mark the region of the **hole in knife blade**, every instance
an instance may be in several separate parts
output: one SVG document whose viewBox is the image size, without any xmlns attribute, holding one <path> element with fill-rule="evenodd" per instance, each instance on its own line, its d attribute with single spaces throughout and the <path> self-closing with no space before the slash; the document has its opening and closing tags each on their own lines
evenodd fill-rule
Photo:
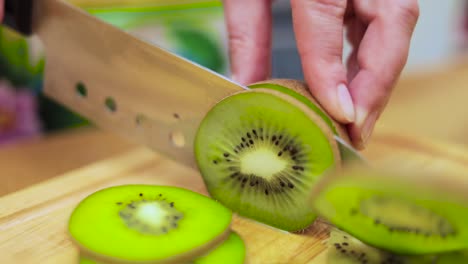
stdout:
<svg viewBox="0 0 468 264">
<path fill-rule="evenodd" d="M 178 131 L 174 131 L 170 133 L 170 139 L 173 145 L 177 147 L 181 148 L 185 146 L 185 138 L 182 132 Z"/>
<path fill-rule="evenodd" d="M 141 114 L 137 114 L 135 118 L 135 122 L 137 126 L 138 126 L 142 125 L 146 118 L 145 115 Z"/>
<path fill-rule="evenodd" d="M 115 112 L 117 109 L 117 105 L 115 101 L 112 97 L 107 97 L 105 100 L 105 105 L 108 110 L 112 112 Z"/>
<path fill-rule="evenodd" d="M 82 97 L 87 97 L 87 89 L 86 87 L 82 82 L 78 82 L 75 87 L 77 94 Z"/>
</svg>

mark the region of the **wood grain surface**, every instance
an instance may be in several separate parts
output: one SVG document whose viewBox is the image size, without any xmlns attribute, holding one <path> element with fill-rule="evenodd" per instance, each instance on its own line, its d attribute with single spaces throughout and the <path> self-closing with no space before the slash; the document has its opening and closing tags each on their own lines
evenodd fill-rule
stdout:
<svg viewBox="0 0 468 264">
<path fill-rule="evenodd" d="M 171 185 L 183 187 L 206 194 L 202 180 L 198 172 L 161 157 L 155 153 L 143 148 L 132 148 L 109 158 L 69 172 L 42 183 L 5 196 L 0 199 L 0 263 L 75 263 L 78 253 L 76 248 L 71 244 L 66 231 L 68 217 L 78 202 L 86 196 L 100 189 L 110 186 L 133 183 Z M 235 216 L 233 227 L 246 241 L 248 252 L 248 263 L 323 263 L 323 255 L 326 249 L 325 243 L 328 233 L 328 227 L 324 222 L 319 220 L 308 230 L 300 234 L 286 233 L 246 219 Z M 468 156 L 465 150 L 448 144 L 436 143 L 432 140 L 398 135 L 394 133 L 383 133 L 376 136 L 373 143 L 365 152 L 366 157 L 375 164 L 396 164 L 403 161 L 407 164 L 424 167 L 429 166 L 442 171 L 455 171 L 468 173 Z"/>
</svg>

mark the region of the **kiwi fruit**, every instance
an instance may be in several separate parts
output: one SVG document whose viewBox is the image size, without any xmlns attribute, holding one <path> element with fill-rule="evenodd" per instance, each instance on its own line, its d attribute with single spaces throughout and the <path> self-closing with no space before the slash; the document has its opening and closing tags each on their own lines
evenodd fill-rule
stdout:
<svg viewBox="0 0 468 264">
<path fill-rule="evenodd" d="M 242 238 L 236 232 L 232 231 L 229 236 L 225 241 L 205 255 L 198 258 L 194 260 L 193 264 L 220 264 L 218 263 L 227 264 L 240 264 L 244 263 L 246 256 L 246 250 L 245 245 Z"/>
<path fill-rule="evenodd" d="M 402 255 L 397 255 L 381 249 L 370 246 L 357 239 L 344 231 L 334 228 L 332 228 L 330 234 L 328 241 L 327 240 L 328 248 L 326 254 L 326 262 L 321 264 L 433 264 L 436 259 L 435 255 L 414 256 Z"/>
<path fill-rule="evenodd" d="M 240 264 L 244 263 L 246 255 L 245 245 L 242 238 L 235 232 L 233 230 L 229 235 L 227 239 L 220 244 L 204 255 L 198 257 L 191 261 L 187 261 L 184 263 L 191 264 L 217 264 L 221 263 L 226 264 Z M 111 264 L 111 262 L 105 262 L 93 259 L 84 255 L 80 255 L 80 264 Z"/>
<path fill-rule="evenodd" d="M 343 163 L 355 162 L 356 161 L 361 162 L 365 160 L 365 158 L 354 151 L 352 151 L 345 145 L 352 146 L 346 127 L 336 121 L 330 116 L 327 113 L 324 109 L 312 95 L 306 83 L 300 81 L 288 79 L 271 79 L 269 80 L 255 83 L 250 85 L 249 88 L 255 89 L 260 88 L 276 90 L 289 95 L 293 97 L 310 108 L 313 111 L 325 122 L 332 131 L 334 135 L 340 138 L 342 142 L 338 142 L 338 145 L 341 157 Z"/>
<path fill-rule="evenodd" d="M 249 88 L 254 89 L 260 88 L 276 90 L 291 96 L 298 100 L 307 106 L 319 116 L 327 125 L 331 129 L 334 134 L 339 136 L 346 140 L 350 141 L 345 128 L 345 127 L 337 122 L 329 116 L 323 108 L 314 97 L 313 97 L 305 83 L 297 80 L 285 79 L 270 79 L 270 80 L 259 82 L 254 83 L 248 86 Z"/>
<path fill-rule="evenodd" d="M 316 216 L 307 199 L 315 182 L 328 171 L 340 166 L 339 151 L 331 130 L 317 114 L 298 100 L 284 93 L 270 89 L 259 88 L 235 93 L 223 99 L 210 109 L 202 121 L 196 134 L 194 150 L 197 164 L 209 192 L 212 197 L 240 215 L 285 231 L 297 231 L 305 229 L 315 220 Z"/>
<path fill-rule="evenodd" d="M 317 214 L 324 218 L 337 227 L 351 234 L 367 244 L 399 254 L 409 255 L 442 253 L 468 248 L 468 191 L 468 178 L 458 175 L 432 173 L 428 170 L 421 171 L 384 167 L 367 167 L 353 165 L 322 178 L 315 186 L 310 201 Z"/>
<path fill-rule="evenodd" d="M 228 238 L 232 219 L 232 212 L 220 203 L 198 193 L 178 187 L 145 185 L 124 185 L 111 187 L 100 190 L 90 195 L 80 202 L 69 217 L 68 231 L 73 241 L 78 247 L 82 255 L 102 262 L 119 263 L 183 263 L 205 254 Z"/>
<path fill-rule="evenodd" d="M 437 260 L 436 264 L 463 264 L 468 263 L 468 251 L 459 251 L 455 252 L 452 252 L 440 255 Z"/>
</svg>

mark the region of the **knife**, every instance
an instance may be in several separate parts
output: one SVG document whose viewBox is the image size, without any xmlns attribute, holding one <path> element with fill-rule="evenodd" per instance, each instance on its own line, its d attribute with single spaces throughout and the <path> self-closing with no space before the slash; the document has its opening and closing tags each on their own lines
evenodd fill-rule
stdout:
<svg viewBox="0 0 468 264">
<path fill-rule="evenodd" d="M 220 100 L 236 92 L 248 89 L 211 70 L 136 37 L 109 24 L 62 0 L 6 0 L 4 23 L 26 36 L 37 35 L 42 42 L 45 54 L 44 94 L 85 117 L 99 127 L 146 146 L 177 162 L 193 168 L 197 168 L 193 152 L 193 142 L 199 125 L 207 112 Z M 362 156 L 342 139 L 335 137 L 346 160 L 363 160 Z"/>
</svg>

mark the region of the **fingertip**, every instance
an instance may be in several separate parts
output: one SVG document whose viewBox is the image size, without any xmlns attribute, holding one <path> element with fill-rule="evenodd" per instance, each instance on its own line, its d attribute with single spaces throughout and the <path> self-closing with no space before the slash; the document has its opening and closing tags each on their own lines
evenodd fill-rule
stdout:
<svg viewBox="0 0 468 264">
<path fill-rule="evenodd" d="M 355 118 L 355 112 L 353 102 L 351 96 L 347 87 L 343 84 L 339 84 L 337 90 L 337 97 L 345 123 L 350 123 L 354 122 Z"/>
<path fill-rule="evenodd" d="M 362 150 L 367 146 L 371 138 L 374 131 L 375 125 L 379 117 L 379 112 L 375 111 L 372 112 L 362 108 L 357 110 L 356 118 L 356 122 L 349 126 L 349 135 L 353 144 L 357 149 Z"/>
</svg>

